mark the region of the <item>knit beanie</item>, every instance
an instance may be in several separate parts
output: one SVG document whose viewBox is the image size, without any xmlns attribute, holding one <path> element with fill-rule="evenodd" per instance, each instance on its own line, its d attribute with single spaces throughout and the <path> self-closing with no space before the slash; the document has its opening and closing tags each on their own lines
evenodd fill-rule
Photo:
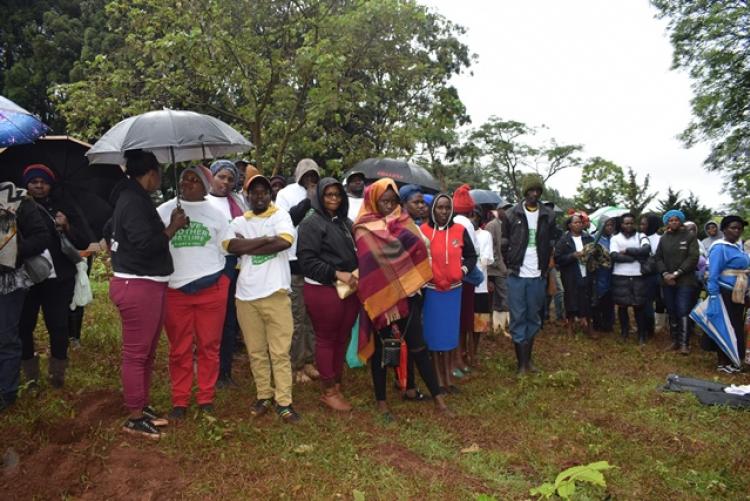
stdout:
<svg viewBox="0 0 750 501">
<path fill-rule="evenodd" d="M 473 211 L 475 204 L 469 192 L 471 188 L 468 184 L 463 184 L 454 191 L 453 198 L 454 213 L 467 215 Z"/>
<path fill-rule="evenodd" d="M 533 173 L 528 173 L 523 176 L 521 186 L 522 184 L 522 195 L 525 196 L 530 190 L 534 189 L 538 189 L 542 194 L 544 190 L 544 183 L 542 178 L 539 174 Z"/>
<path fill-rule="evenodd" d="M 211 171 L 206 167 L 201 164 L 189 167 L 184 170 L 180 175 L 180 182 L 187 172 L 191 172 L 195 174 L 199 179 L 204 188 L 206 194 L 210 194 L 211 185 L 213 177 Z"/>
<path fill-rule="evenodd" d="M 55 174 L 50 168 L 43 164 L 31 164 L 24 169 L 22 175 L 22 184 L 25 188 L 33 178 L 42 178 L 46 183 L 51 185 L 55 183 L 57 179 Z"/>
</svg>

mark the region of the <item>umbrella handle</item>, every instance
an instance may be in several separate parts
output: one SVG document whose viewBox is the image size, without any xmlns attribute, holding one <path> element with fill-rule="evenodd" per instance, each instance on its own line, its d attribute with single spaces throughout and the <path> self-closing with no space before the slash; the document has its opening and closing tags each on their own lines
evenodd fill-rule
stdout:
<svg viewBox="0 0 750 501">
<path fill-rule="evenodd" d="M 176 202 L 176 207 L 181 208 L 180 194 L 179 189 L 179 181 L 177 173 L 176 166 L 174 151 L 174 147 L 170 146 L 170 156 L 171 162 L 173 169 L 173 173 L 175 182 Z"/>
</svg>

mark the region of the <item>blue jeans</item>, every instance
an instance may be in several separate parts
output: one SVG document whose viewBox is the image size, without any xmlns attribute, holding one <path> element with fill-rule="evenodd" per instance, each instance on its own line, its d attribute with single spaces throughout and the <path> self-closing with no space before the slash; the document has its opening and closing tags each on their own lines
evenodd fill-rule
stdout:
<svg viewBox="0 0 750 501">
<path fill-rule="evenodd" d="M 671 317 L 679 318 L 688 316 L 694 305 L 695 288 L 687 286 L 662 286 L 663 298 L 667 311 Z"/>
<path fill-rule="evenodd" d="M 510 313 L 510 331 L 513 342 L 520 343 L 531 341 L 541 328 L 541 320 L 540 313 L 545 302 L 546 281 L 543 277 L 533 278 L 523 278 L 510 274 L 507 279 L 508 293 L 508 305 Z"/>
<path fill-rule="evenodd" d="M 20 289 L 7 294 L 0 295 L 0 408 L 4 407 L 3 403 L 9 404 L 15 401 L 19 384 L 22 347 L 21 339 L 19 333 L 19 323 L 26 291 Z"/>
</svg>

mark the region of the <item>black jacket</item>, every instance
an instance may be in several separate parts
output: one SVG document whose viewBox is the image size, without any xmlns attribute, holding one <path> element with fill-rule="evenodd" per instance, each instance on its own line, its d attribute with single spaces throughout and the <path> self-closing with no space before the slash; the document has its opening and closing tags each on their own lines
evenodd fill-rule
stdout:
<svg viewBox="0 0 750 501">
<path fill-rule="evenodd" d="M 111 201 L 115 208 L 110 224 L 106 225 L 110 228 L 110 244 L 112 252 L 112 267 L 114 272 L 152 276 L 167 276 L 173 273 L 173 265 L 169 247 L 169 240 L 164 231 L 165 227 L 155 208 L 149 195 L 138 182 L 132 179 L 124 179 L 113 190 Z"/>
<path fill-rule="evenodd" d="M 508 219 L 508 248 L 502 251 L 509 273 L 513 275 L 518 275 L 524 259 L 529 237 L 528 223 L 523 206 L 523 201 L 506 212 Z M 543 276 L 547 273 L 554 240 L 558 238 L 559 232 L 555 223 L 553 210 L 539 203 L 538 207 L 539 213 L 536 236 L 536 244 L 539 266 Z"/>
<path fill-rule="evenodd" d="M 341 183 L 332 178 L 323 178 L 317 186 L 317 198 L 311 202 L 313 211 L 304 218 L 298 227 L 297 258 L 304 276 L 326 285 L 331 285 L 335 283 L 335 271 L 342 271 L 351 272 L 358 268 L 357 254 L 352 234 L 352 222 L 347 218 L 348 206 L 348 201 Z M 322 208 L 323 202 L 322 198 L 325 188 L 335 184 L 340 187 L 343 197 L 336 216 L 332 217 Z"/>
<path fill-rule="evenodd" d="M 675 233 L 667 232 L 660 238 L 655 255 L 656 267 L 660 276 L 666 273 L 679 272 L 676 282 L 678 286 L 697 287 L 697 281 L 695 277 L 695 273 L 699 258 L 699 251 L 698 242 L 695 236 L 684 227 Z"/>
<path fill-rule="evenodd" d="M 572 234 L 568 231 L 562 238 L 558 240 L 555 247 L 554 256 L 555 263 L 561 277 L 565 291 L 569 290 L 573 291 L 581 276 L 579 264 L 579 260 L 575 257 L 576 249 Z M 583 245 L 593 242 L 593 238 L 585 232 L 581 234 Z M 591 278 L 593 274 L 587 274 L 587 279 Z"/>
<path fill-rule="evenodd" d="M 43 220 L 51 242 L 48 248 L 51 255 L 56 276 L 61 279 L 74 277 L 77 271 L 76 266 L 62 253 L 59 234 L 54 219 L 57 212 L 62 212 L 67 217 L 70 229 L 66 236 L 77 250 L 86 250 L 93 239 L 88 224 L 75 206 L 53 196 L 46 200 L 37 200 L 35 204 Z"/>
<path fill-rule="evenodd" d="M 18 230 L 18 251 L 17 268 L 22 264 L 24 259 L 41 254 L 46 249 L 52 246 L 53 242 L 41 214 L 36 205 L 30 197 L 22 202 L 21 202 L 16 213 L 16 222 Z"/>
</svg>

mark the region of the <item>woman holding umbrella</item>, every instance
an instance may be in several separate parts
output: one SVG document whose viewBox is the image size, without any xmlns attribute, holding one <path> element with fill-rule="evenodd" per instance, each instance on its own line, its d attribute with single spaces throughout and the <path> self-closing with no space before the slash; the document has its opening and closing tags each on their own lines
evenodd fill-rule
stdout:
<svg viewBox="0 0 750 501">
<path fill-rule="evenodd" d="M 69 332 L 68 318 L 75 285 L 76 265 L 81 259 L 77 252 L 87 248 L 92 239 L 86 223 L 72 204 L 64 201 L 52 190 L 57 181 L 57 175 L 45 164 L 32 164 L 23 169 L 22 182 L 34 200 L 42 216 L 52 243 L 48 249 L 52 261 L 54 272 L 49 278 L 31 287 L 25 299 L 20 321 L 19 331 L 22 343 L 22 365 L 26 380 L 35 386 L 39 379 L 39 360 L 35 353 L 33 334 L 40 309 L 44 315 L 45 324 L 49 333 L 51 354 L 48 367 L 50 385 L 57 388 L 63 387 L 68 361 L 67 357 Z"/>
<path fill-rule="evenodd" d="M 113 276 L 110 282 L 109 297 L 119 310 L 122 324 L 122 375 L 125 404 L 129 411 L 129 417 L 123 426 L 123 431 L 157 440 L 161 437 L 157 426 L 167 425 L 166 420 L 160 418 L 149 405 L 149 392 L 155 354 L 166 311 L 166 296 L 169 279 L 174 270 L 169 243 L 178 231 L 190 223 L 183 209 L 175 208 L 170 215 L 169 224 L 165 227 L 150 198 L 150 194 L 161 186 L 160 166 L 154 154 L 138 150 L 125 151 L 127 177 L 116 186 L 112 194 L 114 209 L 109 231 Z"/>
<path fill-rule="evenodd" d="M 746 343 L 743 322 L 743 311 L 746 298 L 748 269 L 750 265 L 750 257 L 745 253 L 739 240 L 748 222 L 736 215 L 730 215 L 723 218 L 719 227 L 725 238 L 716 241 L 712 246 L 709 255 L 709 269 L 707 287 L 709 298 L 707 316 L 714 326 L 725 331 L 733 330 L 736 341 L 739 362 L 745 359 Z M 718 361 L 717 370 L 726 373 L 737 373 L 740 369 L 722 350 L 718 350 Z M 723 310 L 726 311 L 730 325 L 725 324 Z M 729 332 L 725 332 L 729 338 Z"/>
</svg>

